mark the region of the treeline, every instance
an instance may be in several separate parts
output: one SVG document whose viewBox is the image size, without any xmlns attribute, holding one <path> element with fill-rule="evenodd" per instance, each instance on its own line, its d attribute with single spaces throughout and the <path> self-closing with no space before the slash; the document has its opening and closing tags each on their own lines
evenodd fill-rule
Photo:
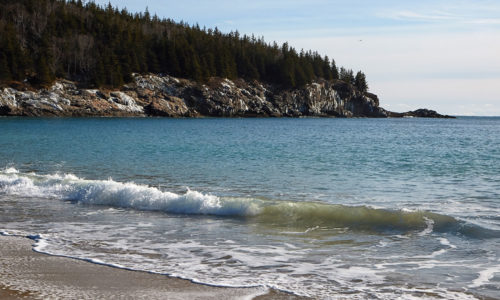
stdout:
<svg viewBox="0 0 500 300">
<path fill-rule="evenodd" d="M 0 81 L 20 81 L 28 79 L 31 84 L 45 85 L 51 83 L 56 77 L 74 80 L 85 86 L 105 86 L 116 87 L 130 81 L 132 73 L 160 73 L 202 81 L 215 77 L 255 79 L 289 88 L 300 87 L 318 78 L 329 80 L 345 80 L 364 92 L 368 88 L 364 73 L 358 72 L 355 77 L 352 71 L 337 67 L 335 61 L 311 51 L 297 51 L 286 43 L 280 46 L 275 43 L 269 44 L 262 39 L 233 32 L 224 35 L 217 29 L 208 29 L 151 16 L 147 10 L 143 13 L 130 13 L 126 9 L 120 10 L 111 6 L 102 7 L 92 2 L 84 3 L 80 0 L 0 0 Z"/>
</svg>

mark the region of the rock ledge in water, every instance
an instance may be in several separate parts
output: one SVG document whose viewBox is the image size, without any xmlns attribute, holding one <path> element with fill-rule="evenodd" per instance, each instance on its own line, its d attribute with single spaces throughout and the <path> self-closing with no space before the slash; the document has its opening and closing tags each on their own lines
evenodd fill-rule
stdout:
<svg viewBox="0 0 500 300">
<path fill-rule="evenodd" d="M 7 87 L 0 90 L 0 115 L 15 116 L 57 116 L 61 117 L 84 116 L 148 116 L 171 117 L 281 117 L 372 117 L 376 118 L 399 117 L 427 117 L 436 118 L 447 117 L 430 110 L 422 109 L 413 112 L 395 113 L 387 111 L 380 107 L 378 97 L 372 93 L 360 92 L 351 85 L 339 80 L 335 81 L 318 80 L 299 89 L 283 90 L 271 85 L 255 81 L 235 80 L 212 78 L 205 84 L 169 76 L 133 74 L 133 83 L 125 85 L 121 90 L 87 89 L 78 88 L 75 83 L 65 80 L 58 80 L 50 88 L 40 89 Z"/>
</svg>

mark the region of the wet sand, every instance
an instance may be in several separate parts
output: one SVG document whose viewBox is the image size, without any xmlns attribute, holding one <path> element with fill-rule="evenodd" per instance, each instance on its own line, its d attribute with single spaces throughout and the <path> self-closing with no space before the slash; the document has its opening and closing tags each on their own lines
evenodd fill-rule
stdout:
<svg viewBox="0 0 500 300">
<path fill-rule="evenodd" d="M 41 254 L 32 250 L 32 240 L 26 238 L 9 236 L 0 236 L 0 299 L 44 299 L 48 298 L 67 299 L 90 299 L 101 298 L 136 299 L 280 299 L 297 299 L 301 298 L 289 294 L 264 288 L 225 288 L 196 284 L 186 280 L 144 272 L 125 270 L 69 258 Z"/>
</svg>

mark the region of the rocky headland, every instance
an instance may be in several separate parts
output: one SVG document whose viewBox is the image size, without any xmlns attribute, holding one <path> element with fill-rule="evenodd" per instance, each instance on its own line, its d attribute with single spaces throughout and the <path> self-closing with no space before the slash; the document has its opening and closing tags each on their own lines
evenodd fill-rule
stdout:
<svg viewBox="0 0 500 300">
<path fill-rule="evenodd" d="M 49 87 L 37 89 L 28 85 L 16 84 L 0 88 L 0 115 L 8 116 L 61 117 L 125 116 L 196 117 L 371 117 L 376 118 L 399 117 L 416 117 L 449 118 L 434 111 L 424 109 L 403 113 L 390 112 L 380 107 L 378 97 L 371 93 L 361 92 L 342 81 L 316 81 L 300 89 L 285 90 L 256 81 L 234 80 L 215 78 L 204 84 L 171 76 L 147 75 L 134 74 L 132 83 L 128 84 L 117 90 L 79 88 L 76 83 L 65 80 L 58 80 Z"/>
</svg>

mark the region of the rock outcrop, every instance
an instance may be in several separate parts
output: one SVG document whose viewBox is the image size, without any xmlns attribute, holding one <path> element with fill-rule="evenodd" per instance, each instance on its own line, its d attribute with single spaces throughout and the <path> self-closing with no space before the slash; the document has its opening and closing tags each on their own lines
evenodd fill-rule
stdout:
<svg viewBox="0 0 500 300">
<path fill-rule="evenodd" d="M 62 80 L 57 81 L 48 89 L 31 90 L 21 88 L 15 89 L 11 87 L 0 89 L 0 115 L 21 116 L 151 116 L 174 117 L 301 117 L 306 116 L 329 117 L 402 117 L 406 116 L 427 117 L 440 117 L 435 111 L 423 110 L 401 114 L 389 112 L 379 107 L 379 101 L 376 95 L 369 93 L 363 93 L 355 89 L 350 85 L 340 81 L 335 82 L 321 81 L 314 82 L 301 89 L 283 91 L 273 86 L 254 81 L 248 82 L 241 79 L 233 81 L 227 79 L 213 78 L 205 85 L 193 81 L 166 76 L 150 75 L 134 75 L 133 83 L 126 85 L 120 90 L 79 89 L 73 82 Z"/>
<path fill-rule="evenodd" d="M 387 112 L 389 117 L 396 117 L 394 118 L 401 117 L 411 117 L 430 118 L 455 118 L 454 116 L 444 115 L 442 115 L 433 110 L 425 109 L 416 109 L 418 110 L 401 113 L 389 112 Z"/>
</svg>

